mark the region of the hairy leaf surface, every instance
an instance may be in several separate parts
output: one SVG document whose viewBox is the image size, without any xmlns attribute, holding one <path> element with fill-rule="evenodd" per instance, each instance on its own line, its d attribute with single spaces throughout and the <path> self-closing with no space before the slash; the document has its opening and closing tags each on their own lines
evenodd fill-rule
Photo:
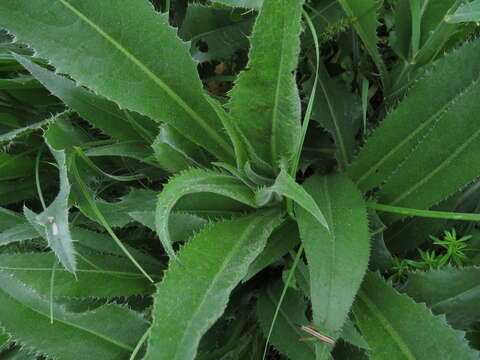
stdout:
<svg viewBox="0 0 480 360">
<path fill-rule="evenodd" d="M 231 97 L 230 107 L 232 115 L 247 145 L 252 163 L 256 164 L 255 160 L 257 156 L 266 163 L 278 168 L 280 159 L 291 161 L 300 141 L 300 102 L 294 74 L 297 64 L 300 42 L 302 1 L 266 0 L 263 5 L 255 23 L 251 39 L 251 47 L 247 69 L 240 74 L 234 88 L 230 93 Z M 277 56 L 265 56 L 274 52 Z"/>
<path fill-rule="evenodd" d="M 280 223 L 281 215 L 277 212 L 259 212 L 253 215 L 212 224 L 199 233 L 179 251 L 178 262 L 172 262 L 156 294 L 153 314 L 154 318 L 146 360 L 194 360 L 200 338 L 224 311 L 230 293 L 247 273 L 250 264 L 264 248 L 267 239 L 273 230 Z"/>
<path fill-rule="evenodd" d="M 210 170 L 192 169 L 187 170 L 172 178 L 164 187 L 163 191 L 159 194 L 156 209 L 156 225 L 157 233 L 164 248 L 170 256 L 175 256 L 172 248 L 169 227 L 169 223 L 170 213 L 179 199 L 188 194 L 205 192 L 222 195 L 256 208 L 253 192 L 239 180 L 232 176 L 222 172 Z"/>
<path fill-rule="evenodd" d="M 480 305 L 480 268 L 474 267 L 467 267 L 459 269 L 448 267 L 444 269 L 434 270 L 426 272 L 414 272 L 409 274 L 405 292 L 416 301 L 426 303 L 432 310 L 435 314 L 446 314 L 447 321 L 454 327 L 464 329 L 468 329 L 476 322 L 480 319 L 480 314 L 477 312 Z"/>
<path fill-rule="evenodd" d="M 41 296 L 22 282 L 0 270 L 0 298 L 2 305 L 0 309 L 0 326 L 22 344 L 35 350 L 48 355 L 67 360 L 77 360 L 79 354 L 89 354 L 92 358 L 110 360 L 128 359 L 136 343 L 147 327 L 146 321 L 133 311 L 113 305 L 107 305 L 90 312 L 78 314 L 68 312 L 61 306 L 54 304 L 53 309 L 53 325 L 50 321 L 50 306 L 49 301 Z M 65 345 L 64 339 L 68 339 L 68 346 Z"/>
<path fill-rule="evenodd" d="M 74 273 L 76 269 L 76 262 L 73 243 L 70 233 L 68 216 L 69 212 L 68 199 L 70 192 L 70 184 L 68 180 L 65 151 L 49 148 L 54 156 L 59 168 L 59 174 L 60 188 L 56 197 L 50 205 L 42 212 L 38 214 L 35 213 L 24 206 L 24 213 L 27 219 L 37 232 L 41 236 L 47 240 L 50 247 L 55 253 L 60 261 L 67 270 Z"/>
<path fill-rule="evenodd" d="M 337 337 L 346 319 L 352 303 L 367 268 L 369 255 L 369 235 L 367 213 L 361 194 L 351 181 L 345 175 L 335 175 L 326 177 L 313 176 L 304 183 L 304 187 L 314 199 L 324 214 L 330 230 L 321 225 L 311 214 L 299 207 L 296 208 L 301 240 L 304 245 L 309 266 L 311 295 L 314 325 L 318 326 L 332 336 Z M 327 346 L 321 343 L 325 350 Z"/>
<path fill-rule="evenodd" d="M 463 333 L 449 327 L 444 318 L 434 316 L 424 304 L 417 304 L 408 296 L 399 294 L 382 279 L 378 274 L 368 273 L 357 298 L 354 308 L 354 313 L 361 331 L 371 350 L 372 358 L 377 360 L 420 360 L 443 359 L 447 360 L 460 359 L 478 359 L 478 352 L 470 349 L 467 342 L 463 337 Z"/>
<path fill-rule="evenodd" d="M 415 168 L 417 172 L 408 182 L 416 182 L 420 178 L 436 178 L 457 189 L 467 183 L 459 178 L 471 178 L 470 173 L 476 171 L 476 167 L 471 165 L 469 169 L 461 170 L 466 173 L 452 181 L 445 181 L 446 172 L 439 173 L 435 168 L 443 162 L 450 164 L 453 158 L 459 158 L 455 166 L 460 166 L 464 163 L 463 150 L 476 144 L 476 131 L 471 129 L 476 125 L 475 116 L 472 120 L 471 114 L 475 114 L 475 103 L 479 89 L 480 65 L 474 58 L 480 50 L 480 42 L 475 40 L 430 66 L 423 77 L 413 86 L 405 100 L 382 122 L 378 130 L 369 139 L 357 158 L 348 169 L 348 174 L 363 192 L 380 185 L 394 173 L 406 180 L 406 171 L 397 168 L 406 161 L 409 169 Z M 425 162 L 424 158 L 433 156 L 435 160 L 425 169 L 419 164 Z M 400 193 L 408 184 L 392 191 Z M 448 172 L 453 175 L 459 170 Z M 425 194 L 433 194 L 430 190 Z M 442 155 L 446 153 L 452 156 Z"/>
<path fill-rule="evenodd" d="M 220 121 L 204 97 L 195 62 L 190 57 L 188 44 L 181 42 L 176 35 L 175 30 L 168 25 L 168 15 L 157 13 L 147 0 L 135 1 L 123 0 L 112 5 L 112 1 L 80 0 L 46 0 L 34 1 L 23 0 L 14 3 L 4 1 L 0 6 L 0 23 L 16 35 L 18 39 L 32 46 L 42 56 L 49 59 L 61 73 L 67 73 L 80 83 L 118 103 L 120 107 L 134 110 L 155 120 L 169 123 L 190 138 L 223 160 L 232 161 L 233 151 L 229 142 L 222 134 Z"/>
</svg>

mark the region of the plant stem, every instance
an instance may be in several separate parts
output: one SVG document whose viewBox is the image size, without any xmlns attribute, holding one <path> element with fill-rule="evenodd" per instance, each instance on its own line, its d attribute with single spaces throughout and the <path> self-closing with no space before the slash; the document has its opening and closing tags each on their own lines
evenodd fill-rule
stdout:
<svg viewBox="0 0 480 360">
<path fill-rule="evenodd" d="M 370 202 L 366 202 L 366 206 L 370 208 L 384 212 L 388 212 L 411 216 L 452 220 L 471 221 L 480 221 L 480 214 L 464 213 L 449 212 L 439 211 L 425 210 L 406 208 L 387 205 Z"/>
</svg>

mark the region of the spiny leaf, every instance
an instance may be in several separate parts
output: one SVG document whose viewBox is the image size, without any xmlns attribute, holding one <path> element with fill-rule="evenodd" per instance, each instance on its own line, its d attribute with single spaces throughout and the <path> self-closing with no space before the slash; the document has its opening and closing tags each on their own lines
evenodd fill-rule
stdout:
<svg viewBox="0 0 480 360">
<path fill-rule="evenodd" d="M 253 192 L 239 180 L 232 176 L 222 172 L 210 170 L 192 169 L 181 173 L 170 180 L 158 197 L 156 212 L 156 225 L 157 233 L 164 248 L 170 256 L 175 257 L 171 243 L 169 228 L 169 219 L 171 211 L 179 199 L 184 196 L 189 194 L 202 192 L 219 194 L 256 208 Z"/>
<path fill-rule="evenodd" d="M 247 147 L 252 164 L 260 168 L 256 156 L 273 167 L 277 167 L 282 159 L 288 161 L 290 165 L 300 140 L 300 102 L 294 74 L 297 64 L 300 42 L 302 1 L 278 0 L 265 0 L 255 23 L 251 40 L 251 47 L 247 69 L 240 74 L 234 88 L 230 93 L 231 97 L 230 107 L 232 115 Z M 273 52 L 277 56 L 264 56 Z M 253 98 L 252 93 L 256 94 Z"/>
<path fill-rule="evenodd" d="M 447 321 L 455 328 L 468 329 L 472 327 L 480 318 L 478 311 L 480 304 L 480 268 L 475 267 L 455 268 L 448 267 L 443 269 L 433 270 L 426 272 L 413 272 L 408 275 L 408 281 L 404 291 L 417 302 L 425 302 L 432 310 L 436 314 L 446 314 Z"/>
<path fill-rule="evenodd" d="M 34 1 L 22 0 L 14 4 L 3 2 L 0 6 L 0 23 L 16 35 L 18 40 L 29 44 L 43 57 L 48 58 L 59 72 L 68 74 L 82 84 L 118 103 L 120 107 L 136 111 L 157 121 L 168 122 L 178 130 L 223 160 L 233 162 L 233 150 L 221 131 L 221 123 L 203 95 L 202 85 L 197 73 L 196 66 L 189 53 L 189 44 L 180 42 L 173 28 L 168 25 L 168 14 L 156 13 L 147 0 L 132 2 L 128 0 L 115 1 L 77 0 L 46 0 Z M 140 42 L 137 34 L 143 34 Z M 150 49 L 161 49 L 155 53 Z"/>
<path fill-rule="evenodd" d="M 78 314 L 68 312 L 61 306 L 54 304 L 53 308 L 54 322 L 50 323 L 50 302 L 12 276 L 0 270 L 0 300 L 2 304 L 0 308 L 0 327 L 4 329 L 23 345 L 47 355 L 66 360 L 76 360 L 80 354 L 89 354 L 92 358 L 108 360 L 128 359 L 129 355 L 142 333 L 146 330 L 147 322 L 137 314 L 130 310 L 113 305 L 107 305 L 90 312 Z M 60 339 L 69 339 L 68 347 L 64 342 Z"/>
<path fill-rule="evenodd" d="M 314 176 L 305 181 L 304 188 L 313 197 L 325 216 L 330 231 L 319 223 L 311 214 L 300 207 L 296 207 L 297 219 L 299 226 L 301 240 L 304 246 L 309 266 L 311 295 L 314 325 L 319 327 L 329 336 L 337 338 L 346 319 L 355 295 L 367 269 L 369 254 L 369 234 L 366 208 L 360 192 L 345 175 L 335 175 L 326 177 Z M 317 346 L 317 354 L 320 359 L 326 358 L 331 347 L 324 343 Z"/>
<path fill-rule="evenodd" d="M 361 331 L 371 350 L 372 358 L 377 360 L 420 360 L 443 359 L 447 360 L 466 359 L 478 359 L 479 353 L 469 348 L 467 341 L 463 337 L 463 333 L 450 328 L 444 319 L 440 317 L 435 317 L 425 305 L 416 303 L 406 295 L 401 295 L 388 285 L 378 274 L 368 273 L 357 298 L 354 308 L 354 313 Z"/>
<path fill-rule="evenodd" d="M 18 137 L 29 133 L 35 130 L 41 129 L 42 128 L 47 125 L 55 119 L 55 116 L 44 120 L 33 123 L 23 127 L 17 128 L 8 132 L 4 133 L 0 135 L 0 144 L 6 142 L 8 142 Z"/>
<path fill-rule="evenodd" d="M 73 81 L 61 76 L 38 65 L 22 56 L 14 55 L 16 60 L 24 66 L 33 75 L 53 94 L 62 100 L 68 106 L 80 114 L 86 120 L 115 139 L 127 141 L 132 140 L 148 141 L 148 137 L 153 138 L 153 134 L 156 128 L 155 124 L 152 120 L 134 113 L 129 113 L 130 119 L 139 123 L 144 130 L 144 132 L 139 131 L 129 120 L 126 115 L 126 111 L 122 111 L 116 104 L 106 99 L 96 95 L 81 87 L 76 85 Z"/>
<path fill-rule="evenodd" d="M 300 325 L 308 325 L 309 322 L 306 316 L 307 305 L 301 293 L 290 288 L 285 295 L 278 317 L 270 337 L 270 341 L 275 348 L 292 360 L 315 360 L 315 350 L 312 342 L 303 342 L 299 340 L 309 335 L 300 329 Z M 264 334 L 268 334 L 269 329 L 282 292 L 283 283 L 277 281 L 274 285 L 266 287 L 268 288 L 261 292 L 257 304 L 257 309 L 256 314 Z"/>
<path fill-rule="evenodd" d="M 214 3 L 218 3 L 224 5 L 237 8 L 254 9 L 258 10 L 262 7 L 263 1 L 264 0 L 215 0 L 211 1 Z"/>
<path fill-rule="evenodd" d="M 22 216 L 10 210 L 6 209 L 0 207 L 0 246 L 15 242 L 33 239 L 39 237 L 38 233 L 26 219 Z"/>
<path fill-rule="evenodd" d="M 40 295 L 48 298 L 52 273 L 54 271 L 54 285 L 52 290 L 54 296 L 71 297 L 104 297 L 127 296 L 152 293 L 153 288 L 147 280 L 137 271 L 125 266 L 128 260 L 103 254 L 89 257 L 88 262 L 83 258 L 79 258 L 76 271 L 76 277 L 61 268 L 54 268 L 55 258 L 54 253 L 23 253 L 0 255 L 0 270 L 7 274 L 11 274 L 18 280 L 27 284 Z"/>
<path fill-rule="evenodd" d="M 194 360 L 200 338 L 224 311 L 230 293 L 247 273 L 250 264 L 262 250 L 271 232 L 280 223 L 282 214 L 277 212 L 259 212 L 247 217 L 215 223 L 201 231 L 181 249 L 178 255 L 179 262 L 172 262 L 156 294 L 153 315 L 154 319 L 148 351 L 145 359 L 166 360 Z"/>
<path fill-rule="evenodd" d="M 68 199 L 70 194 L 70 184 L 68 180 L 65 151 L 61 150 L 56 150 L 50 147 L 50 150 L 54 156 L 59 168 L 60 189 L 55 199 L 44 211 L 39 214 L 33 212 L 24 205 L 24 213 L 27 219 L 39 234 L 48 241 L 49 246 L 55 253 L 60 261 L 67 270 L 74 273 L 76 269 L 76 262 L 72 238 L 70 234 L 68 217 L 69 211 Z"/>
<path fill-rule="evenodd" d="M 469 2 L 463 4 L 456 10 L 454 14 L 445 16 L 445 21 L 452 24 L 464 22 L 480 22 L 480 1 L 477 0 Z"/>
<path fill-rule="evenodd" d="M 283 168 L 272 186 L 265 189 L 262 189 L 256 192 L 256 200 L 258 205 L 261 206 L 265 205 L 270 199 L 272 193 L 276 193 L 292 200 L 299 206 L 310 213 L 318 222 L 328 229 L 328 225 L 322 212 L 317 204 L 310 194 L 295 181 Z"/>
<path fill-rule="evenodd" d="M 463 117 L 464 121 L 475 127 L 475 122 L 471 118 L 471 114 L 476 112 L 469 102 L 474 102 L 479 88 L 480 64 L 474 59 L 480 48 L 480 41 L 475 41 L 466 45 L 432 65 L 425 71 L 425 75 L 412 87 L 406 99 L 402 101 L 398 107 L 383 120 L 378 130 L 369 139 L 357 158 L 348 169 L 348 174 L 363 192 L 380 185 L 394 173 L 406 175 L 404 171 L 397 170 L 400 165 L 409 159 L 408 164 L 413 165 L 419 170 L 418 175 L 422 178 L 426 177 L 426 172 L 431 174 L 433 164 L 443 161 L 449 157 L 440 155 L 442 148 L 451 154 L 451 146 L 446 146 L 454 139 L 464 144 L 475 133 L 458 118 Z M 423 171 L 416 157 L 424 153 L 435 156 L 436 161 Z M 441 129 L 442 133 L 438 137 L 438 130 L 433 137 L 433 129 Z M 467 135 L 463 134 L 457 134 L 458 131 L 467 131 Z M 470 114 L 466 117 L 461 113 L 466 111 Z M 464 184 L 455 185 L 455 191 Z M 453 140 L 453 146 L 458 148 L 458 144 Z M 429 95 L 435 92 L 435 98 Z M 409 181 L 415 181 L 415 176 Z M 444 129 L 448 124 L 450 128 Z M 453 182 L 444 182 L 449 184 Z"/>
</svg>

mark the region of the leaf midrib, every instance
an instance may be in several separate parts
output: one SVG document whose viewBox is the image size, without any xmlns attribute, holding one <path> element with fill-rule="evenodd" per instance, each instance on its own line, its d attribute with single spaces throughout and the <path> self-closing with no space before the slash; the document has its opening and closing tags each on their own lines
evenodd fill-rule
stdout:
<svg viewBox="0 0 480 360">
<path fill-rule="evenodd" d="M 92 330 L 75 324 L 63 319 L 55 317 L 54 320 L 63 324 L 70 327 L 75 328 L 82 331 L 104 340 L 126 351 L 131 352 L 135 349 L 125 344 L 119 342 L 109 337 L 102 334 L 96 332 Z M 25 307 L 34 312 L 46 318 L 50 321 L 50 315 L 47 315 L 40 311 L 20 301 L 4 290 L 3 291 L 4 294 L 20 305 L 20 307 Z"/>
<path fill-rule="evenodd" d="M 219 144 L 222 149 L 226 151 L 230 155 L 234 155 L 233 151 L 226 141 L 213 129 L 209 126 L 203 118 L 196 112 L 172 89 L 156 75 L 144 64 L 141 61 L 90 19 L 76 8 L 65 0 L 57 0 L 64 6 L 87 24 L 109 42 L 122 53 L 148 77 L 164 91 L 188 113 L 208 134 L 212 138 Z"/>
<path fill-rule="evenodd" d="M 283 33 L 280 52 L 280 62 L 278 66 L 276 86 L 275 89 L 274 103 L 272 115 L 271 130 L 272 135 L 271 144 L 271 157 L 272 164 L 276 164 L 277 160 L 277 131 L 278 109 L 278 105 L 280 101 L 281 77 L 284 66 L 286 39 L 285 33 L 287 29 L 285 29 L 285 17 L 282 13 L 282 25 Z M 282 6 L 285 6 L 285 1 L 282 1 Z"/>
<path fill-rule="evenodd" d="M 464 91 L 458 92 L 444 105 L 436 112 L 432 115 L 424 122 L 407 136 L 399 143 L 392 149 L 388 152 L 357 180 L 354 182 L 358 185 L 362 182 L 382 165 L 392 156 L 402 147 L 406 144 L 420 132 L 437 119 L 438 122 L 442 117 L 448 110 L 450 106 L 468 93 L 480 80 L 480 75 L 478 78 L 473 80 L 469 85 L 464 88 Z"/>
<path fill-rule="evenodd" d="M 375 304 L 368 296 L 363 290 L 359 290 L 358 297 L 378 320 L 380 324 L 386 331 L 397 345 L 401 352 L 405 355 L 408 360 L 416 360 L 416 357 L 412 353 L 407 345 L 401 336 L 391 325 L 388 319 L 384 316 L 380 310 Z"/>
<path fill-rule="evenodd" d="M 413 192 L 420 187 L 425 184 L 433 177 L 446 166 L 450 164 L 454 159 L 462 153 L 464 149 L 470 145 L 480 134 L 480 129 L 478 129 L 473 135 L 469 137 L 467 141 L 466 141 L 442 162 L 429 174 L 405 191 L 392 201 L 390 204 L 393 205 L 397 204 L 408 196 Z"/>
<path fill-rule="evenodd" d="M 217 272 L 204 294 L 199 304 L 194 312 L 191 317 L 182 335 L 181 340 L 176 344 L 178 344 L 177 348 L 185 349 L 186 347 L 184 344 L 186 336 L 192 334 L 191 329 L 192 325 L 196 320 L 197 315 L 203 307 L 206 301 L 208 296 L 220 277 L 223 275 L 226 268 L 230 263 L 233 256 L 237 254 L 239 248 L 243 246 L 244 243 L 253 230 L 255 229 L 257 224 L 263 220 L 263 216 L 257 216 L 247 227 L 244 232 L 240 238 L 235 244 L 228 255 L 221 264 Z M 176 351 L 174 359 L 178 359 L 178 351 Z M 247 269 L 248 269 L 248 264 L 244 264 Z"/>
</svg>

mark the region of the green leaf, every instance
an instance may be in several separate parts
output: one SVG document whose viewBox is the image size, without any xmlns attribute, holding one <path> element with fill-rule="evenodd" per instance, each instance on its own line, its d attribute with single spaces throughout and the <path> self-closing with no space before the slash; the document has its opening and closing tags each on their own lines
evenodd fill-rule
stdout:
<svg viewBox="0 0 480 360">
<path fill-rule="evenodd" d="M 251 9 L 255 9 L 257 10 L 261 8 L 263 3 L 263 0 L 212 0 L 213 3 L 216 3 L 232 7 L 239 8 Z"/>
<path fill-rule="evenodd" d="M 38 232 L 32 227 L 24 217 L 17 213 L 7 209 L 0 207 L 0 246 L 19 241 L 29 240 L 31 239 L 38 238 L 39 236 Z"/>
<path fill-rule="evenodd" d="M 248 270 L 248 275 L 241 281 L 246 282 L 259 272 L 274 262 L 280 259 L 296 246 L 299 242 L 299 236 L 297 222 L 289 221 L 278 227 L 268 240 L 266 247 L 250 266 Z"/>
<path fill-rule="evenodd" d="M 23 127 L 16 128 L 13 130 L 7 132 L 0 135 L 0 144 L 2 143 L 11 141 L 20 136 L 22 136 L 31 132 L 42 128 L 50 123 L 55 120 L 56 116 L 53 116 L 53 117 L 40 121 L 32 123 Z"/>
<path fill-rule="evenodd" d="M 34 163 L 33 159 L 29 158 L 24 154 L 10 154 L 6 152 L 0 151 L 0 181 L 3 180 L 15 179 L 21 177 L 33 174 L 34 168 Z"/>
<path fill-rule="evenodd" d="M 255 23 L 251 40 L 251 47 L 247 69 L 240 74 L 233 89 L 230 93 L 231 99 L 230 105 L 231 113 L 247 147 L 252 164 L 259 165 L 255 160 L 257 156 L 266 163 L 278 168 L 281 160 L 291 163 L 299 145 L 300 137 L 300 102 L 294 74 L 297 64 L 300 42 L 302 1 L 276 0 L 266 0 L 263 5 Z M 264 56 L 275 52 L 276 56 Z"/>
<path fill-rule="evenodd" d="M 344 168 L 350 163 L 355 149 L 355 128 L 354 121 L 359 118 L 361 109 L 357 97 L 346 89 L 339 83 L 330 77 L 324 65 L 320 61 L 319 70 L 318 83 L 312 115 L 313 118 L 332 134 L 336 145 L 336 157 L 341 167 Z"/>
<path fill-rule="evenodd" d="M 54 271 L 53 296 L 72 297 L 106 297 L 138 295 L 151 293 L 153 289 L 148 281 L 136 269 L 132 270 L 124 261 L 128 261 L 115 256 L 104 255 L 89 256 L 88 262 L 83 258 L 79 257 L 76 272 L 76 276 L 59 267 L 54 269 L 55 257 L 53 253 L 22 253 L 16 254 L 0 255 L 0 270 L 5 273 L 10 274 L 20 281 L 26 283 L 36 292 L 42 296 L 48 297 L 50 293 L 50 284 L 52 275 Z"/>
<path fill-rule="evenodd" d="M 129 213 L 137 211 L 153 211 L 155 208 L 157 193 L 151 190 L 143 189 L 131 188 L 130 192 L 126 195 L 120 198 L 120 201 L 112 202 L 107 202 L 101 199 L 96 199 L 95 204 L 103 215 L 110 226 L 115 227 L 122 227 L 132 222 L 132 218 L 130 217 Z M 80 208 L 84 214 L 92 220 L 98 221 L 97 217 L 91 207 L 86 204 L 81 203 Z"/>
<path fill-rule="evenodd" d="M 436 314 L 446 314 L 447 320 L 454 328 L 469 329 L 480 319 L 480 315 L 477 311 L 480 305 L 480 268 L 475 267 L 455 268 L 448 267 L 444 269 L 434 270 L 426 272 L 413 272 L 408 275 L 408 281 L 404 291 L 416 301 L 426 303 L 432 310 Z"/>
<path fill-rule="evenodd" d="M 191 42 L 191 48 L 190 52 L 195 59 L 200 62 L 223 59 L 231 55 L 236 51 L 240 49 L 247 49 L 249 45 L 248 36 L 250 33 L 254 20 L 254 16 L 235 14 L 242 19 L 233 19 L 234 15 L 230 9 L 220 9 L 215 7 L 202 5 L 198 3 L 189 3 L 185 16 L 179 31 L 179 36 L 183 39 Z"/>
<path fill-rule="evenodd" d="M 236 178 L 223 172 L 211 170 L 192 169 L 182 172 L 174 177 L 164 186 L 163 190 L 158 197 L 156 212 L 156 225 L 157 233 L 164 248 L 170 257 L 175 257 L 172 246 L 169 228 L 169 223 L 170 213 L 179 199 L 188 194 L 204 192 L 218 194 L 235 200 L 249 206 L 256 207 L 253 192 L 240 181 Z"/>
<path fill-rule="evenodd" d="M 178 256 L 180 262 L 172 262 L 155 296 L 152 328 L 148 351 L 145 359 L 166 360 L 185 360 L 194 359 L 201 336 L 206 332 L 223 312 L 226 306 L 230 292 L 246 275 L 250 264 L 264 248 L 267 239 L 275 227 L 280 223 L 282 214 L 277 212 L 259 212 L 253 215 L 212 224 L 199 233 L 180 250 Z"/>
<path fill-rule="evenodd" d="M 92 93 L 70 80 L 40 66 L 22 56 L 14 55 L 16 60 L 20 63 L 48 89 L 51 93 L 59 98 L 68 106 L 80 114 L 86 120 L 99 129 L 116 139 L 125 141 L 134 140 L 138 140 L 145 141 L 144 134 L 138 131 L 137 128 L 130 123 L 125 111 L 121 110 L 115 103 Z M 131 119 L 140 123 L 145 132 L 152 138 L 156 128 L 155 123 L 151 120 L 134 113 L 130 113 Z"/>
<path fill-rule="evenodd" d="M 60 188 L 56 197 L 50 205 L 39 214 L 35 213 L 24 206 L 24 213 L 27 219 L 37 232 L 41 236 L 47 240 L 49 246 L 55 253 L 60 261 L 67 270 L 74 273 L 76 269 L 76 262 L 72 238 L 70 234 L 68 217 L 69 211 L 68 199 L 70 194 L 70 184 L 68 180 L 65 151 L 61 150 L 56 150 L 50 147 L 50 150 L 54 156 L 59 168 L 59 174 Z"/>
<path fill-rule="evenodd" d="M 351 181 L 343 175 L 333 175 L 326 177 L 314 176 L 308 179 L 304 185 L 305 190 L 313 197 L 325 216 L 330 231 L 322 225 L 308 212 L 296 206 L 296 208 L 301 240 L 304 246 L 309 266 L 311 295 L 313 315 L 313 323 L 329 336 L 337 337 L 346 319 L 352 303 L 367 268 L 369 256 L 369 232 L 366 208 L 361 194 Z M 324 348 L 317 351 L 327 351 L 331 347 L 325 343 L 318 346 Z M 321 355 L 317 352 L 318 357 L 325 356 L 325 352 Z"/>
<path fill-rule="evenodd" d="M 123 142 L 116 143 L 109 145 L 105 145 L 93 147 L 89 149 L 84 152 L 88 157 L 101 157 L 105 156 L 124 157 L 135 159 L 152 165 L 157 166 L 156 162 L 151 159 L 152 152 L 151 148 L 141 141 L 125 141 Z"/>
<path fill-rule="evenodd" d="M 221 132 L 221 123 L 203 95 L 202 85 L 197 73 L 196 65 L 189 55 L 189 45 L 181 42 L 176 35 L 176 30 L 168 25 L 168 14 L 157 13 L 147 0 L 136 2 L 125 0 L 115 6 L 110 2 L 67 0 L 42 0 L 34 2 L 23 0 L 15 4 L 5 3 L 0 4 L 0 23 L 16 35 L 17 39 L 32 46 L 41 57 L 48 58 L 59 72 L 69 74 L 81 84 L 114 101 L 122 108 L 128 108 L 160 122 L 166 122 L 224 161 L 233 162 L 233 149 Z M 144 34 L 140 42 L 138 37 L 139 33 Z M 39 26 L 45 22 L 50 26 Z M 166 49 L 157 51 L 151 49 Z"/>
<path fill-rule="evenodd" d="M 386 81 L 387 71 L 380 53 L 377 46 L 378 39 L 377 32 L 377 27 L 380 25 L 377 19 L 377 12 L 382 4 L 382 0 L 364 0 L 360 1 L 354 0 L 339 0 L 339 1 L 349 18 L 353 19 L 354 26 L 357 32 L 376 65 L 383 79 L 384 85 Z"/>
<path fill-rule="evenodd" d="M 0 327 L 23 345 L 42 353 L 56 358 L 68 360 L 76 360 L 80 354 L 87 354 L 95 359 L 110 360 L 128 359 L 136 343 L 147 327 L 146 321 L 133 311 L 114 305 L 107 305 L 86 313 L 77 314 L 65 311 L 63 307 L 53 304 L 53 323 L 50 322 L 50 306 L 49 301 L 39 295 L 26 285 L 0 270 L 0 301 L 2 305 L 0 309 Z M 64 343 L 63 339 L 68 339 L 68 347 Z"/>
<path fill-rule="evenodd" d="M 354 313 L 361 331 L 370 348 L 372 359 L 401 360 L 407 359 L 411 360 L 452 359 L 478 359 L 478 352 L 470 349 L 467 342 L 463 337 L 463 333 L 449 327 L 443 318 L 434 316 L 424 304 L 417 304 L 408 296 L 399 294 L 382 279 L 378 274 L 368 273 L 357 298 L 354 308 Z"/>
<path fill-rule="evenodd" d="M 273 192 L 293 200 L 298 205 L 308 212 L 321 224 L 328 229 L 328 225 L 323 214 L 315 200 L 308 192 L 297 183 L 295 181 L 283 168 L 271 187 L 257 191 L 256 194 L 256 201 L 259 206 L 264 206 L 270 199 Z"/>
<path fill-rule="evenodd" d="M 300 325 L 308 325 L 309 321 L 306 316 L 307 305 L 303 297 L 299 291 L 288 289 L 284 298 L 272 332 L 270 336 L 270 342 L 280 352 L 292 360 L 315 360 L 315 350 L 312 342 L 304 342 L 298 340 L 302 338 L 308 337 L 308 334 L 300 329 Z M 264 334 L 267 335 L 282 292 L 283 283 L 278 281 L 273 285 L 268 287 L 260 293 L 257 304 L 257 317 Z"/>
<path fill-rule="evenodd" d="M 166 125 L 161 127 L 158 135 L 152 145 L 156 159 L 162 169 L 175 173 L 187 169 L 194 166 L 202 166 L 202 163 L 198 162 L 202 155 L 197 146 L 182 135 L 171 126 Z"/>
<path fill-rule="evenodd" d="M 472 114 L 476 114 L 477 96 L 479 89 L 480 64 L 474 58 L 480 49 L 480 41 L 474 41 L 438 61 L 425 70 L 425 75 L 413 86 L 405 100 L 383 120 L 377 131 L 369 139 L 357 158 L 348 169 L 348 174 L 364 193 L 382 184 L 385 180 L 390 178 L 389 190 L 383 192 L 382 200 L 395 205 L 415 208 L 420 207 L 425 208 L 446 197 L 467 183 L 478 174 L 474 165 L 475 159 L 468 161 L 469 154 L 473 157 L 477 134 L 476 123 L 472 118 Z M 395 201 L 396 194 L 401 195 L 408 187 L 414 197 L 421 193 L 417 191 L 414 193 L 413 183 L 420 182 L 427 186 L 422 188 L 423 193 L 417 201 Z M 434 188 L 436 180 L 444 182 L 444 189 Z M 470 165 L 459 170 L 463 163 Z M 432 195 L 435 200 L 426 200 Z M 421 164 L 428 162 L 425 168 Z M 399 180 L 407 182 L 401 185 Z M 430 96 L 435 92 L 435 97 Z"/>
<path fill-rule="evenodd" d="M 205 226 L 209 222 L 205 219 L 194 214 L 175 212 L 170 214 L 169 229 L 172 243 L 187 241 L 193 234 Z M 155 211 L 138 211 L 129 213 L 132 218 L 154 231 L 156 230 L 155 223 Z"/>
<path fill-rule="evenodd" d="M 446 22 L 452 24 L 466 22 L 480 22 L 480 0 L 476 0 L 462 4 L 452 15 L 448 15 L 444 18 Z"/>
</svg>

